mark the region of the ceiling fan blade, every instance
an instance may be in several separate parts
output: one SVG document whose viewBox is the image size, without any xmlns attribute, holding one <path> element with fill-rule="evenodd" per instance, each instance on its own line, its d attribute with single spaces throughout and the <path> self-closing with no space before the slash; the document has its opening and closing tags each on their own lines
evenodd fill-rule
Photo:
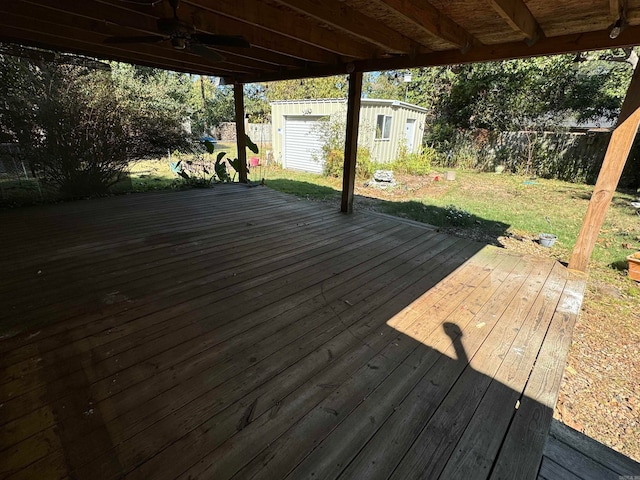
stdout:
<svg viewBox="0 0 640 480">
<path fill-rule="evenodd" d="M 199 44 L 192 44 L 189 46 L 189 50 L 193 53 L 213 61 L 220 62 L 225 60 L 225 57 L 217 52 L 206 47 L 206 46 Z"/>
<path fill-rule="evenodd" d="M 119 37 L 109 37 L 104 40 L 104 43 L 109 44 L 117 44 L 140 43 L 155 43 L 163 41 L 167 38 L 166 37 L 155 35 L 150 35 L 146 36 L 141 36 Z"/>
<path fill-rule="evenodd" d="M 221 35 L 201 33 L 191 34 L 191 39 L 196 42 L 205 45 L 229 47 L 243 47 L 247 48 L 251 46 L 249 42 L 244 37 L 237 35 Z"/>
</svg>

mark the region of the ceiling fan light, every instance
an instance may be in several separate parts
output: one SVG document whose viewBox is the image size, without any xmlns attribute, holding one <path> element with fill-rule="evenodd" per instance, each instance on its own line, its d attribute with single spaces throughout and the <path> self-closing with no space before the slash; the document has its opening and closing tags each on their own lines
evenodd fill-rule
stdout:
<svg viewBox="0 0 640 480">
<path fill-rule="evenodd" d="M 174 37 L 175 38 L 171 38 L 171 43 L 174 49 L 182 50 L 186 48 L 186 41 L 184 38 Z"/>
<path fill-rule="evenodd" d="M 613 39 L 617 38 L 625 27 L 626 27 L 626 22 L 621 18 L 619 18 L 614 24 L 611 29 L 609 35 L 610 38 Z"/>
</svg>

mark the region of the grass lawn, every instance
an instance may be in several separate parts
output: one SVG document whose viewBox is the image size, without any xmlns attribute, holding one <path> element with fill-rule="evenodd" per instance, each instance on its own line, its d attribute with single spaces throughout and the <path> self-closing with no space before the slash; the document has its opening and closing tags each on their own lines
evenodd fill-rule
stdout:
<svg viewBox="0 0 640 480">
<path fill-rule="evenodd" d="M 184 187 L 184 181 L 175 173 L 170 169 L 170 162 L 176 162 L 179 160 L 189 160 L 195 157 L 192 155 L 172 155 L 172 158 L 164 157 L 156 159 L 148 159 L 132 162 L 129 167 L 131 180 L 131 190 L 138 192 L 153 190 L 160 190 Z M 226 152 L 226 158 L 237 158 L 237 148 L 235 143 L 226 143 L 218 142 L 216 146 L 214 153 L 204 155 L 205 160 L 215 162 L 217 155 L 221 152 Z"/>
<path fill-rule="evenodd" d="M 640 287 L 626 275 L 626 256 L 640 249 L 640 218 L 629 204 L 635 195 L 616 193 L 592 256 L 589 281 L 581 315 L 576 328 L 555 416 L 569 425 L 631 457 L 640 461 L 640 361 Z M 384 190 L 364 186 L 363 179 L 356 182 L 355 208 L 375 210 L 435 225 L 452 234 L 468 237 L 526 253 L 549 256 L 567 262 L 582 223 L 593 187 L 552 180 L 534 179 L 515 175 L 456 171 L 456 181 L 435 180 L 435 173 L 427 177 L 398 176 L 398 186 Z M 264 171 L 267 186 L 283 192 L 339 206 L 341 179 L 282 170 L 274 167 Z M 558 240 L 552 248 L 544 248 L 536 242 L 539 232 L 557 234 Z"/>
</svg>

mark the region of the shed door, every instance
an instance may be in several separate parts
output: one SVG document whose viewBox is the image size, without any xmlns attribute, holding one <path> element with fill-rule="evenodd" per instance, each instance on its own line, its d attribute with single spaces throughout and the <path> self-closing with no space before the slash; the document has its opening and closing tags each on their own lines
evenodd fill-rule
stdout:
<svg viewBox="0 0 640 480">
<path fill-rule="evenodd" d="M 412 153 L 414 150 L 415 131 L 416 123 L 416 119 L 407 119 L 405 127 L 405 134 L 407 150 L 408 153 Z"/>
<path fill-rule="evenodd" d="M 319 122 L 322 117 L 318 116 L 285 116 L 284 141 L 284 167 L 290 169 L 299 170 L 316 173 L 323 173 L 323 162 L 320 160 L 322 143 L 319 130 Z"/>
</svg>

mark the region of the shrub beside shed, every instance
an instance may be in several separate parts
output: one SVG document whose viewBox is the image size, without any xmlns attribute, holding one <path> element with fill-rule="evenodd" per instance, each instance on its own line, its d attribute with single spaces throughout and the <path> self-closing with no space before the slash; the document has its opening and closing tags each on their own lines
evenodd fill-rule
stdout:
<svg viewBox="0 0 640 480">
<path fill-rule="evenodd" d="M 313 99 L 305 100 L 275 101 L 271 103 L 272 113 L 272 145 L 274 158 L 285 168 L 322 174 L 324 168 L 321 152 L 323 142 L 321 121 L 338 121 L 344 123 L 346 119 L 347 104 L 345 99 Z M 401 101 L 374 99 L 361 99 L 358 146 L 367 148 L 370 152 L 372 161 L 383 163 L 395 160 L 401 145 L 406 145 L 407 151 L 412 152 L 420 148 L 424 132 L 427 109 Z"/>
</svg>

